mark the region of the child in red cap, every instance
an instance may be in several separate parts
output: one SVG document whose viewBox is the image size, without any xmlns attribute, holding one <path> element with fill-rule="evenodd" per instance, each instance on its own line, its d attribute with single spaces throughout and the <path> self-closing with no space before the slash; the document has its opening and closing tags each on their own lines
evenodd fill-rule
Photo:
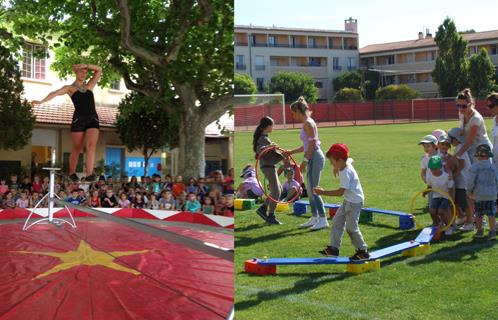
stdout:
<svg viewBox="0 0 498 320">
<path fill-rule="evenodd" d="M 349 158 L 349 151 L 346 145 L 337 143 L 331 146 L 326 155 L 333 166 L 339 173 L 340 183 L 339 189 L 327 191 L 320 187 L 313 188 L 314 193 L 321 195 L 344 197 L 344 201 L 339 209 L 333 219 L 332 228 L 330 239 L 330 245 L 319 253 L 328 256 L 338 256 L 342 238 L 345 228 L 351 239 L 352 243 L 357 249 L 356 253 L 349 259 L 354 260 L 359 260 L 368 259 L 370 256 L 367 250 L 367 246 L 359 229 L 358 223 L 361 210 L 363 206 L 364 196 L 358 175 L 348 158 Z"/>
</svg>

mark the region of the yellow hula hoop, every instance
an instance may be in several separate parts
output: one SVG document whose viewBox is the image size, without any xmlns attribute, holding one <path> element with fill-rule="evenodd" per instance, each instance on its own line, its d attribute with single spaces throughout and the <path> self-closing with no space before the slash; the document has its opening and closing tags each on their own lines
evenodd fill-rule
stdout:
<svg viewBox="0 0 498 320">
<path fill-rule="evenodd" d="M 413 213 L 414 204 L 417 197 L 421 194 L 425 192 L 432 191 L 434 191 L 444 196 L 450 203 L 452 207 L 453 211 L 453 213 L 449 224 L 439 230 L 441 232 L 443 232 L 449 228 L 453 223 L 456 217 L 456 207 L 453 200 L 452 200 L 450 195 L 446 192 L 440 189 L 436 188 L 427 188 L 419 192 L 414 195 L 411 201 L 410 209 L 410 213 Z M 420 226 L 415 219 L 415 215 L 413 215 L 417 230 L 419 227 L 420 229 Z"/>
</svg>

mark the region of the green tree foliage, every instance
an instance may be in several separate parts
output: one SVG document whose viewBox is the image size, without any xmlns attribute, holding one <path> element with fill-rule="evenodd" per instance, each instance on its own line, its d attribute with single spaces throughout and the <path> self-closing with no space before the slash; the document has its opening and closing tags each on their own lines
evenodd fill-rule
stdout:
<svg viewBox="0 0 498 320">
<path fill-rule="evenodd" d="M 432 73 L 433 81 L 438 85 L 441 95 L 445 97 L 456 95 L 458 91 L 467 86 L 467 64 L 466 60 L 467 52 L 467 41 L 464 40 L 461 34 L 457 32 L 455 24 L 450 18 L 446 18 L 441 26 L 440 25 L 436 34 L 435 41 L 438 47 L 438 54 L 435 67 Z"/>
<path fill-rule="evenodd" d="M 248 74 L 242 73 L 235 73 L 234 76 L 234 93 L 237 94 L 256 94 L 257 92 L 257 87 L 253 80 Z"/>
<path fill-rule="evenodd" d="M 364 90 L 364 96 L 366 100 L 374 100 L 376 92 L 379 87 L 379 83 L 380 77 L 379 72 L 375 71 L 366 71 L 364 77 L 364 82 L 363 86 Z"/>
<path fill-rule="evenodd" d="M 100 85 L 105 85 L 118 76 L 124 80 L 127 88 L 153 98 L 155 104 L 149 107 L 160 109 L 177 122 L 169 124 L 168 129 L 179 133 L 177 144 L 167 140 L 168 145 L 179 148 L 179 170 L 181 174 L 197 177 L 204 174 L 205 128 L 231 108 L 233 97 L 233 2 L 221 0 L 159 0 L 155 1 L 121 0 L 112 1 L 102 0 L 85 1 L 47 0 L 32 1 L 12 0 L 6 16 L 15 33 L 42 41 L 56 51 L 56 61 L 53 67 L 62 78 L 71 75 L 71 65 L 76 62 L 89 62 L 103 66 L 103 76 Z"/>
<path fill-rule="evenodd" d="M 336 92 L 344 88 L 353 88 L 358 89 L 361 87 L 362 81 L 362 77 L 360 71 L 355 70 L 357 71 L 349 71 L 341 74 L 337 77 L 332 80 L 333 88 Z"/>
<path fill-rule="evenodd" d="M 469 60 L 469 65 L 468 69 L 469 73 L 469 81 L 470 87 L 472 91 L 476 97 L 482 98 L 486 97 L 493 88 L 495 84 L 495 67 L 485 48 L 482 48 L 478 54 L 473 54 Z"/>
<path fill-rule="evenodd" d="M 362 102 L 363 98 L 360 90 L 355 88 L 343 88 L 336 92 L 336 93 L 334 97 L 334 102 Z"/>
<path fill-rule="evenodd" d="M 305 73 L 295 72 L 281 72 L 271 78 L 269 85 L 270 93 L 282 93 L 285 95 L 285 99 L 287 103 L 293 102 L 301 96 L 304 96 L 308 102 L 315 103 L 319 95 L 319 90 L 315 85 L 315 81 L 313 77 Z"/>
<path fill-rule="evenodd" d="M 385 87 L 379 88 L 376 92 L 376 100 L 380 101 L 389 100 L 408 100 L 417 98 L 421 97 L 421 93 L 407 85 L 401 84 L 399 85 L 389 85 Z"/>
<path fill-rule="evenodd" d="M 178 138 L 178 133 L 170 130 L 169 126 L 172 123 L 165 112 L 158 108 L 150 107 L 157 104 L 153 97 L 143 95 L 143 94 L 132 92 L 125 97 L 119 104 L 119 113 L 116 120 L 116 127 L 119 135 L 124 145 L 131 151 L 138 150 L 142 152 L 145 162 L 145 170 L 144 175 L 147 175 L 148 163 L 151 156 L 156 152 L 167 146 L 167 142 L 175 143 Z"/>
<path fill-rule="evenodd" d="M 9 49 L 5 47 L 0 43 L 0 149 L 6 149 L 19 150 L 26 146 L 30 141 L 35 122 L 35 117 L 32 112 L 30 104 L 22 98 L 23 89 L 23 85 L 20 72 L 17 61 L 12 56 Z"/>
</svg>

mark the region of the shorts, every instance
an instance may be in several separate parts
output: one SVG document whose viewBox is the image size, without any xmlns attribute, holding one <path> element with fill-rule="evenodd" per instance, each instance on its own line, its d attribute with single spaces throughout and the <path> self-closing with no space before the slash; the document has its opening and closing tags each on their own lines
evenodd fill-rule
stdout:
<svg viewBox="0 0 498 320">
<path fill-rule="evenodd" d="M 490 217 L 494 217 L 496 214 L 497 207 L 495 201 L 475 201 L 475 215 L 481 217 L 485 215 Z"/>
<path fill-rule="evenodd" d="M 430 199 L 430 204 L 429 208 L 432 209 L 448 209 L 450 206 L 448 199 L 444 198 L 434 197 Z"/>
<path fill-rule="evenodd" d="M 83 116 L 73 116 L 70 132 L 84 132 L 88 129 L 93 128 L 98 129 L 100 128 L 98 115 L 87 115 Z"/>
<path fill-rule="evenodd" d="M 455 204 L 464 211 L 469 207 L 469 202 L 467 193 L 465 189 L 455 189 Z"/>
</svg>

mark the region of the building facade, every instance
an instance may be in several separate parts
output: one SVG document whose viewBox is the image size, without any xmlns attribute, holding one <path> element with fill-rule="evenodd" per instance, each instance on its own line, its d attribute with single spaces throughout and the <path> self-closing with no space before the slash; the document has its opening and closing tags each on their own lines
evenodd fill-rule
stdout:
<svg viewBox="0 0 498 320">
<path fill-rule="evenodd" d="M 381 85 L 396 84 L 406 84 L 422 93 L 423 97 L 439 97 L 438 87 L 432 80 L 431 73 L 435 67 L 435 63 L 438 53 L 438 49 L 433 37 L 427 30 L 425 35 L 421 31 L 417 39 L 397 42 L 369 45 L 360 49 L 360 68 L 379 71 L 381 75 Z M 498 66 L 498 30 L 481 32 L 463 33 L 463 38 L 468 41 L 469 55 L 479 52 L 480 48 L 485 48 L 490 56 L 495 66 Z"/>
<path fill-rule="evenodd" d="M 272 77 L 281 72 L 300 72 L 309 74 L 313 77 L 320 92 L 320 100 L 330 100 L 334 94 L 332 79 L 344 72 L 357 69 L 359 62 L 357 20 L 351 18 L 345 21 L 345 30 L 338 31 L 288 28 L 247 26 L 241 25 L 235 26 L 235 72 L 249 74 L 257 85 L 259 93 L 264 93 Z"/>
<path fill-rule="evenodd" d="M 23 149 L 15 151 L 9 150 L 0 150 L 0 177 L 7 177 L 10 173 L 25 174 L 31 171 L 32 164 L 37 163 L 41 166 L 50 160 L 51 151 L 54 147 L 57 152 L 58 165 L 67 169 L 71 145 L 70 127 L 74 109 L 71 99 L 67 94 L 56 98 L 45 104 L 36 106 L 32 109 L 36 117 L 36 121 L 31 140 Z M 121 141 L 114 127 L 118 104 L 128 91 L 125 87 L 123 81 L 114 81 L 110 88 L 102 88 L 97 86 L 94 90 L 95 103 L 100 122 L 101 129 L 96 150 L 96 166 L 104 165 L 110 168 L 115 168 L 119 174 L 135 175 L 139 176 L 143 175 L 144 158 L 140 151 L 128 151 Z M 19 61 L 22 74 L 22 79 L 24 87 L 24 97 L 28 100 L 42 100 L 48 93 L 58 89 L 64 85 L 73 83 L 74 79 L 70 77 L 66 80 L 61 80 L 50 68 L 54 54 L 49 52 L 49 58 L 43 59 L 34 55 L 32 51 L 41 49 L 38 44 L 27 44 L 23 50 L 23 61 Z M 233 137 L 223 134 L 215 122 L 206 128 L 206 171 L 217 170 L 227 171 L 233 164 Z M 178 150 L 160 150 L 153 155 L 149 161 L 148 174 L 159 173 L 168 173 L 175 174 L 178 169 Z M 233 119 L 227 115 L 220 119 L 220 123 L 228 130 L 233 130 Z M 81 154 L 77 172 L 83 176 L 85 156 Z"/>
</svg>

